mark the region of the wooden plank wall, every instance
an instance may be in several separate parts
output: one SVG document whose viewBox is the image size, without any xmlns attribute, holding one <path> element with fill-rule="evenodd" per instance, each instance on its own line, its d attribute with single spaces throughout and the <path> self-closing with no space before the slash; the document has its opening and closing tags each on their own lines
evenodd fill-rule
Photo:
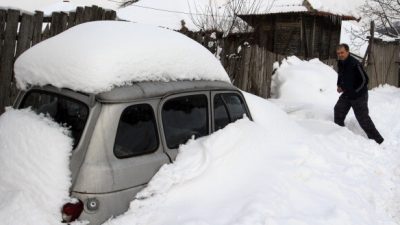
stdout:
<svg viewBox="0 0 400 225">
<path fill-rule="evenodd" d="M 243 46 L 239 53 L 235 55 L 231 55 L 228 59 L 224 61 L 224 66 L 228 73 L 234 85 L 243 90 L 265 98 L 270 97 L 271 93 L 271 84 L 272 76 L 274 71 L 273 66 L 275 62 L 281 62 L 284 56 L 270 52 L 264 47 L 260 47 L 257 45 L 249 45 L 247 46 Z"/>
<path fill-rule="evenodd" d="M 273 66 L 275 62 L 280 63 L 286 56 L 269 51 L 266 45 L 259 46 L 256 40 L 252 39 L 252 34 L 234 34 L 235 37 L 231 36 L 216 39 L 209 37 L 210 35 L 215 36 L 212 32 L 204 33 L 182 32 L 182 33 L 195 40 L 207 48 L 220 59 L 221 63 L 224 67 L 231 79 L 234 85 L 243 90 L 268 99 L 271 95 L 271 84 L 272 76 L 274 71 Z M 337 70 L 336 69 L 337 63 L 336 59 L 327 59 L 321 61 Z M 303 60 L 304 56 L 297 56 Z M 209 45 L 211 41 L 213 44 Z"/>
<path fill-rule="evenodd" d="M 378 39 L 374 41 L 371 50 L 371 52 L 368 58 L 367 72 L 369 76 L 370 80 L 369 84 L 369 88 L 373 88 L 378 86 L 381 84 L 387 84 L 399 87 L 400 85 L 400 48 L 400 41 L 388 42 L 384 42 Z"/>
<path fill-rule="evenodd" d="M 54 12 L 50 17 L 45 17 L 42 12 L 37 11 L 33 14 L 28 14 L 12 9 L 0 9 L 0 114 L 4 112 L 4 108 L 11 105 L 16 97 L 17 93 L 13 72 L 13 68 L 15 59 L 28 49 L 38 43 L 44 40 L 60 33 L 65 30 L 78 24 L 90 21 L 103 20 L 116 20 L 116 12 L 95 6 L 91 7 L 78 7 L 75 12 L 66 13 L 62 12 Z"/>
</svg>

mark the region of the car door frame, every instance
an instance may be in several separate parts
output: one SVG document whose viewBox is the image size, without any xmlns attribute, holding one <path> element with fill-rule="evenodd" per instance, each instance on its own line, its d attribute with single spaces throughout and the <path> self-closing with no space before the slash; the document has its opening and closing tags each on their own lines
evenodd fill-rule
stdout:
<svg viewBox="0 0 400 225">
<path fill-rule="evenodd" d="M 226 93 L 230 94 L 231 93 L 238 94 L 241 98 L 247 114 L 247 116 L 252 122 L 252 119 L 249 108 L 248 108 L 246 100 L 244 96 L 241 91 L 233 90 L 212 90 L 210 94 L 211 113 L 211 120 L 212 132 L 215 132 L 215 125 L 214 121 L 215 117 L 214 112 L 215 114 L 214 105 L 214 99 L 217 94 L 222 94 Z"/>
<path fill-rule="evenodd" d="M 172 163 L 175 159 L 178 153 L 178 148 L 170 149 L 167 144 L 165 135 L 164 130 L 164 126 L 162 118 L 162 109 L 165 103 L 170 100 L 176 98 L 186 96 L 203 94 L 207 97 L 207 101 L 208 129 L 208 135 L 212 133 L 211 122 L 211 111 L 210 94 L 210 90 L 193 90 L 195 91 L 191 91 L 175 93 L 164 96 L 161 100 L 158 107 L 158 114 L 157 116 L 159 120 L 159 131 L 161 135 L 162 141 L 162 145 L 163 143 L 165 153 L 170 157 Z"/>
</svg>

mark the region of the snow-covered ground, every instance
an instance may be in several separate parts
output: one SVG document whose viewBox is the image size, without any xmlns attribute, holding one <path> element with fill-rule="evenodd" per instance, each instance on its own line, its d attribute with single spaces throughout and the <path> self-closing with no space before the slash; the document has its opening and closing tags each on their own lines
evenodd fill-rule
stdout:
<svg viewBox="0 0 400 225">
<path fill-rule="evenodd" d="M 296 119 L 307 119 L 323 121 L 333 121 L 333 108 L 339 95 L 336 91 L 336 84 L 337 74 L 333 69 L 316 59 L 308 61 L 302 61 L 295 57 L 290 57 L 284 61 L 273 78 L 272 86 L 278 87 L 273 89 L 273 99 L 269 99 L 281 108 Z M 400 124 L 396 124 L 396 120 L 400 115 L 400 89 L 388 85 L 384 85 L 369 91 L 369 97 L 370 115 L 376 126 L 388 140 L 383 145 L 391 145 L 400 147 L 400 133 L 398 132 L 400 128 Z M 351 110 L 346 120 L 347 126 L 353 132 L 366 138 L 366 136 L 358 124 L 352 111 Z"/>
<path fill-rule="evenodd" d="M 275 225 L 338 224 L 351 225 L 392 225 L 400 223 L 400 195 L 398 187 L 400 183 L 399 147 L 400 133 L 400 89 L 386 86 L 370 91 L 370 104 L 371 116 L 386 140 L 381 146 L 367 139 L 355 120 L 353 115 L 349 115 L 346 128 L 336 126 L 332 121 L 333 106 L 339 94 L 335 93 L 336 80 L 334 71 L 317 60 L 303 61 L 291 56 L 280 66 L 274 78 L 274 99 L 267 100 L 245 93 L 254 122 L 245 118 L 209 136 L 190 141 L 181 147 L 176 162 L 163 166 L 145 189 L 137 195 L 137 200 L 132 202 L 130 208 L 125 214 L 106 222 L 105 225 L 163 224 L 204 225 L 223 225 L 227 224 L 244 225 L 270 224 Z M 7 149 L 13 142 L 4 130 L 13 129 L 12 120 L 6 119 L 11 113 L 6 113 L 0 118 L 1 137 L 9 138 L 7 145 L 2 141 L 2 151 L 15 152 L 14 148 Z M 0 204 L 0 219 L 7 217 L 15 218 L 23 214 L 15 208 L 10 208 Z M 2 193 L 2 199 L 12 199 L 12 195 Z M 32 211 L 27 211 L 23 215 L 28 218 L 32 215 Z M 54 134 L 40 135 L 47 139 Z M 24 123 L 28 123 L 21 120 L 14 124 Z"/>
<path fill-rule="evenodd" d="M 158 224 L 207 225 L 319 225 L 392 225 L 400 223 L 400 166 L 398 162 L 400 142 L 400 89 L 388 86 L 383 86 L 370 91 L 370 110 L 372 118 L 386 140 L 381 146 L 367 139 L 351 112 L 346 120 L 347 128 L 338 127 L 333 122 L 333 107 L 339 95 L 336 91 L 336 72 L 317 60 L 303 61 L 291 56 L 278 69 L 273 79 L 273 99 L 267 100 L 245 93 L 254 122 L 245 118 L 209 136 L 190 141 L 181 147 L 176 162 L 163 166 L 147 187 L 140 193 L 125 214 L 107 221 L 106 225 Z M 80 26 L 39 44 L 22 55 L 16 63 L 16 74 L 19 86 L 23 88 L 31 84 L 44 85 L 48 84 L 96 93 L 133 81 L 152 80 L 199 79 L 226 80 L 227 76 L 216 59 L 199 45 L 188 41 L 178 34 L 141 25 L 134 26 L 146 36 L 134 35 L 132 30 L 126 29 L 127 23 L 100 22 L 83 25 L 89 27 L 80 32 Z M 0 118 L 0 218 L 1 224 L 58 224 L 60 217 L 60 208 L 68 199 L 69 176 L 67 159 L 71 150 L 71 142 L 64 129 L 42 116 L 37 116 L 28 110 L 8 110 Z M 89 43 L 90 35 L 96 35 L 100 28 L 105 34 L 100 45 L 110 47 L 104 52 L 97 52 L 98 42 Z M 162 49 L 155 47 L 155 52 L 148 52 L 150 44 L 154 49 L 152 38 L 162 37 L 168 42 L 161 45 L 172 49 Z M 130 53 L 141 50 L 141 56 L 151 60 L 142 61 Z M 117 27 L 126 32 L 110 38 Z M 175 59 L 166 58 L 170 52 L 175 52 Z M 82 55 L 82 46 L 91 51 Z M 48 56 L 48 50 L 52 50 L 55 55 Z M 78 39 L 75 32 L 86 39 Z M 99 28 L 90 24 L 103 24 Z M 139 71 L 132 75 L 126 71 Z"/>
<path fill-rule="evenodd" d="M 400 115 L 400 89 L 386 86 L 375 89 L 370 92 L 370 102 L 371 116 L 386 139 L 385 143 L 381 146 L 367 139 L 351 114 L 347 120 L 348 128 L 339 127 L 332 122 L 333 106 L 337 98 L 335 72 L 330 68 L 317 60 L 306 62 L 293 57 L 283 63 L 273 80 L 279 93 L 271 102 L 246 93 L 246 99 L 254 119 L 254 123 L 245 118 L 207 137 L 191 141 L 182 147 L 175 163 L 163 167 L 146 188 L 139 194 L 127 213 L 106 223 L 108 225 L 143 224 L 160 224 L 209 225 L 228 224 L 243 225 L 266 224 L 330 224 L 334 225 L 341 224 L 356 225 L 399 224 L 399 203 L 400 165 L 397 160 L 399 156 L 400 125 L 397 121 Z"/>
</svg>

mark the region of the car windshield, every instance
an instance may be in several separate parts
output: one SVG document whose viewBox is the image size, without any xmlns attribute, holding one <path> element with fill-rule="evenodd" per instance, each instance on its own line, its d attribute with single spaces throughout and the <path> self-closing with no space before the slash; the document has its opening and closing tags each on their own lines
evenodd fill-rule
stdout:
<svg viewBox="0 0 400 225">
<path fill-rule="evenodd" d="M 63 126 L 67 127 L 71 132 L 71 136 L 73 139 L 74 143 L 73 147 L 75 148 L 78 144 L 83 132 L 89 113 L 88 106 L 81 102 L 77 100 L 68 97 L 53 93 L 49 92 L 41 91 L 29 91 L 25 96 L 19 108 L 26 108 L 30 107 L 34 111 L 39 114 L 43 113 L 53 118 L 57 122 Z"/>
</svg>

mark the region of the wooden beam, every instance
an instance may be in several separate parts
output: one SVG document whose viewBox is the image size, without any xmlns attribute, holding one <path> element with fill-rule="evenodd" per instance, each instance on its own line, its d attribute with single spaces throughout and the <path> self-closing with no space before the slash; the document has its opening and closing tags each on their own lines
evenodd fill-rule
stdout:
<svg viewBox="0 0 400 225">
<path fill-rule="evenodd" d="M 33 31 L 32 42 L 32 46 L 40 42 L 42 39 L 41 34 L 42 36 L 43 19 L 44 13 L 40 11 L 36 11 L 34 16 L 33 23 Z"/>
<path fill-rule="evenodd" d="M 370 63 L 370 54 L 373 46 L 374 40 L 375 29 L 375 25 L 374 21 L 371 21 L 370 24 L 370 33 L 369 44 L 366 52 L 362 61 L 362 64 L 365 68 L 367 60 L 367 58 Z"/>
<path fill-rule="evenodd" d="M 20 55 L 31 46 L 31 42 L 33 34 L 33 26 L 34 18 L 32 15 L 24 14 L 23 13 L 18 36 L 16 52 L 16 58 Z"/>
<path fill-rule="evenodd" d="M 311 57 L 312 57 L 316 56 L 314 55 L 315 45 L 315 41 L 316 25 L 316 16 L 313 16 L 313 22 L 312 33 L 311 48 Z"/>
<path fill-rule="evenodd" d="M 2 51 L 3 45 L 3 41 L 5 33 L 6 19 L 7 15 L 7 11 L 5 10 L 0 9 L 0 62 L 1 60 Z"/>
<path fill-rule="evenodd" d="M 305 21 L 302 15 L 301 18 L 301 24 L 302 30 L 301 34 L 302 38 L 302 42 L 304 47 L 304 53 L 305 58 L 308 58 L 310 55 L 310 51 L 308 42 L 306 26 Z"/>
</svg>

